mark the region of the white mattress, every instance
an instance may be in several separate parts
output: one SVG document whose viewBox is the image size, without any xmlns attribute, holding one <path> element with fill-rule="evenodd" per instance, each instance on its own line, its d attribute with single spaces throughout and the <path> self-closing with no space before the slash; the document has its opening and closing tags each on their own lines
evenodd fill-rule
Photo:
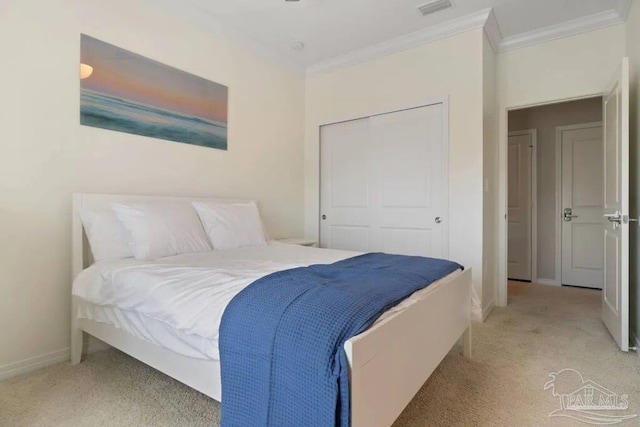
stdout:
<svg viewBox="0 0 640 427">
<path fill-rule="evenodd" d="M 273 242 L 268 245 L 169 257 L 150 262 L 144 262 L 131 259 L 97 262 L 78 275 L 73 286 L 73 294 L 82 300 L 78 307 L 78 317 L 110 324 L 142 339 L 186 356 L 205 359 L 218 360 L 218 332 L 222 315 L 227 305 L 235 295 L 254 281 L 273 272 L 306 265 L 331 263 L 358 255 L 354 252 L 286 245 Z M 378 321 L 381 321 L 392 313 L 402 310 L 428 292 L 435 284 L 416 293 L 385 313 Z"/>
</svg>

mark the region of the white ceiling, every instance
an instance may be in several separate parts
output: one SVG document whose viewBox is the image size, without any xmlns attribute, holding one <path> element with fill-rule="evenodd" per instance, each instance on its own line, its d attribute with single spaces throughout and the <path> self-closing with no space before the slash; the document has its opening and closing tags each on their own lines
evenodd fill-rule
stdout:
<svg viewBox="0 0 640 427">
<path fill-rule="evenodd" d="M 162 0 L 166 4 L 172 3 L 172 9 L 190 13 L 190 17 L 197 17 L 200 23 L 263 50 L 265 54 L 282 59 L 302 69 L 317 66 L 338 57 L 412 33 L 426 30 L 489 8 L 493 9 L 502 37 L 507 40 L 551 26 L 558 26 L 573 20 L 593 16 L 595 20 L 604 15 L 610 16 L 614 13 L 624 21 L 628 7 L 628 0 L 451 0 L 453 7 L 425 17 L 416 8 L 428 0 L 301 0 L 297 3 L 280 0 Z M 301 51 L 293 51 L 290 46 L 293 41 L 302 41 L 306 48 Z"/>
</svg>

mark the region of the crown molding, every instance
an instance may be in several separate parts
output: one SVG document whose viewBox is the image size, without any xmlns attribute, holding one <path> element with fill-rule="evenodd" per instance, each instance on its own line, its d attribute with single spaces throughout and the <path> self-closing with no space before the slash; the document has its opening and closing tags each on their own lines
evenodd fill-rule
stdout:
<svg viewBox="0 0 640 427">
<path fill-rule="evenodd" d="M 618 13 L 620 17 L 620 19 L 624 22 L 626 22 L 632 6 L 633 1 L 631 0 L 624 0 L 618 9 Z"/>
<path fill-rule="evenodd" d="M 189 22 L 192 22 L 198 25 L 203 29 L 225 38 L 248 50 L 258 57 L 286 68 L 300 75 L 304 75 L 306 70 L 305 66 L 284 55 L 279 54 L 273 50 L 261 45 L 250 38 L 222 23 L 208 12 L 197 5 L 189 1 L 179 2 L 175 0 L 154 0 Z"/>
<path fill-rule="evenodd" d="M 352 52 L 327 61 L 322 62 L 312 65 L 307 68 L 307 75 L 311 75 L 330 72 L 341 68 L 359 64 L 405 50 L 476 29 L 483 28 L 488 18 L 492 13 L 491 9 L 486 9 L 479 12 L 459 18 L 387 41 L 361 49 Z"/>
<path fill-rule="evenodd" d="M 491 9 L 487 18 L 486 22 L 484 26 L 484 31 L 491 46 L 494 53 L 497 54 L 500 52 L 500 45 L 502 42 L 503 38 L 498 22 L 492 9 Z"/>
<path fill-rule="evenodd" d="M 621 14 L 625 7 L 628 14 L 628 8 L 625 6 L 618 11 L 614 10 L 607 11 L 591 15 L 581 18 L 550 26 L 509 37 L 505 37 L 500 44 L 500 51 L 505 52 L 571 36 L 599 29 L 618 24 L 624 23 L 626 19 Z"/>
<path fill-rule="evenodd" d="M 498 22 L 492 9 L 490 8 L 396 38 L 350 52 L 340 56 L 304 67 L 304 65 L 287 56 L 266 47 L 222 23 L 205 10 L 190 1 L 181 2 L 174 0 L 155 0 L 175 13 L 207 30 L 222 36 L 238 44 L 263 59 L 281 66 L 301 75 L 311 75 L 330 72 L 339 69 L 359 64 L 476 29 L 483 28 L 493 50 L 497 54 L 591 31 L 626 22 L 633 0 L 624 0 L 617 9 L 603 12 L 509 37 L 503 37 Z"/>
</svg>

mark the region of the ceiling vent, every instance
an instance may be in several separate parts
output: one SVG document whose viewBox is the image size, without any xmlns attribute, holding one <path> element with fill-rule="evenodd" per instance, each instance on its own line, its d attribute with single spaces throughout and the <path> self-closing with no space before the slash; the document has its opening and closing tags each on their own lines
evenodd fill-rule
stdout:
<svg viewBox="0 0 640 427">
<path fill-rule="evenodd" d="M 434 0 L 429 2 L 418 7 L 418 9 L 424 16 L 452 7 L 451 0 Z"/>
</svg>

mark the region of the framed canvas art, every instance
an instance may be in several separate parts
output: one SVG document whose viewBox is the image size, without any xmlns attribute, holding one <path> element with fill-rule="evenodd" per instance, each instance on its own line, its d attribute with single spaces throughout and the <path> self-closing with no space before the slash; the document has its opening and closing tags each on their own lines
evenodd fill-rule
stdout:
<svg viewBox="0 0 640 427">
<path fill-rule="evenodd" d="M 82 34 L 81 39 L 80 92 L 80 123 L 84 125 L 206 147 L 227 150 L 228 98 L 228 87 L 177 69 Z"/>
</svg>

